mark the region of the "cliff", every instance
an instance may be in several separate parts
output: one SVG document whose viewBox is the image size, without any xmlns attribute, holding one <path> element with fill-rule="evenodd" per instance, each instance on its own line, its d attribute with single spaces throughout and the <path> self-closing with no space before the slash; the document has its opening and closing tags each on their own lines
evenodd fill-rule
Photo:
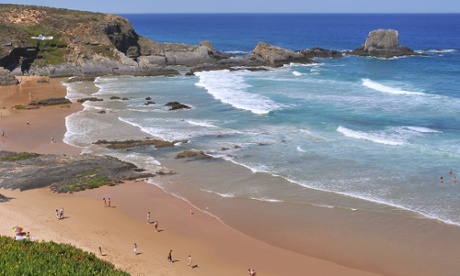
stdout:
<svg viewBox="0 0 460 276">
<path fill-rule="evenodd" d="M 226 56 L 213 50 L 207 46 L 198 46 L 170 43 L 158 43 L 145 38 L 137 34 L 128 20 L 116 15 L 35 6 L 0 4 L 0 65 L 16 74 L 33 74 L 55 76 L 117 74 L 142 75 L 173 75 L 179 72 L 167 67 L 178 65 L 192 66 L 206 62 L 213 62 Z"/>
</svg>

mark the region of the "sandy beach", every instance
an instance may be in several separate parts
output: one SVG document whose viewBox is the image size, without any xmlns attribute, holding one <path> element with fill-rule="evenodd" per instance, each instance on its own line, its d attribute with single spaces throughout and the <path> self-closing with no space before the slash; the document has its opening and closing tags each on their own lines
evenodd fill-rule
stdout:
<svg viewBox="0 0 460 276">
<path fill-rule="evenodd" d="M 371 272 L 373 268 L 358 270 L 276 247 L 243 234 L 226 225 L 216 218 L 190 206 L 187 202 L 166 193 L 156 186 L 143 182 L 129 182 L 113 187 L 107 187 L 71 194 L 54 194 L 47 189 L 34 190 L 23 192 L 0 189 L 0 193 L 13 199 L 8 202 L 0 203 L 0 235 L 13 236 L 12 227 L 19 224 L 37 240 L 52 240 L 58 242 L 69 243 L 95 254 L 133 275 L 248 275 L 248 268 L 254 268 L 258 275 L 378 275 Z M 67 89 L 61 84 L 65 79 L 52 79 L 47 83 L 37 83 L 37 77 L 21 78 L 21 85 L 0 88 L 0 129 L 5 132 L 0 145 L 0 150 L 61 154 L 79 154 L 81 150 L 61 142 L 66 131 L 65 117 L 81 109 L 81 105 L 76 103 L 66 106 L 48 107 L 32 110 L 14 110 L 11 106 L 49 97 L 64 97 Z M 65 218 L 59 221 L 53 216 L 56 208 L 65 208 Z M 156 232 L 153 223 L 147 223 L 147 212 L 151 212 L 151 222 L 158 221 L 158 232 Z M 111 207 L 104 207 L 102 198 L 111 198 Z M 172 250 L 173 264 L 167 261 L 168 250 Z M 137 256 L 133 252 L 133 243 L 137 244 Z M 188 255 L 192 257 L 192 269 L 188 264 Z M 103 255 L 98 254 L 101 246 Z M 56 142 L 51 144 L 51 138 Z"/>
</svg>

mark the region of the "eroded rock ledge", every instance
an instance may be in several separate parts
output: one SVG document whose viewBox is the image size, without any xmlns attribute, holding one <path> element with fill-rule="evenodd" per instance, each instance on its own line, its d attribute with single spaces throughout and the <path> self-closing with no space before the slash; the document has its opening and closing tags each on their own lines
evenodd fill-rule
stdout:
<svg viewBox="0 0 460 276">
<path fill-rule="evenodd" d="M 27 190 L 48 187 L 53 191 L 60 193 L 77 191 L 94 188 L 104 185 L 115 185 L 123 181 L 141 179 L 155 176 L 155 173 L 149 172 L 139 168 L 132 164 L 109 156 L 98 156 L 85 154 L 79 155 L 53 155 L 51 154 L 41 155 L 34 153 L 23 153 L 0 151 L 0 187 L 8 189 L 12 189 Z M 158 168 L 158 174 L 166 172 L 165 168 Z"/>
</svg>

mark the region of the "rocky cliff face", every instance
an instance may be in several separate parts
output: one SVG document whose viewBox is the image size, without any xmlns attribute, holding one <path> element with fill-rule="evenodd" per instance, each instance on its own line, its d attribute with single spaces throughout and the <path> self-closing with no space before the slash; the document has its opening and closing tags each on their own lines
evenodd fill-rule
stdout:
<svg viewBox="0 0 460 276">
<path fill-rule="evenodd" d="M 370 32 L 368 36 L 364 45 L 359 48 L 349 52 L 349 54 L 361 56 L 370 56 L 388 58 L 400 56 L 404 56 L 423 55 L 418 53 L 407 47 L 401 46 L 399 43 L 399 35 L 397 31 L 389 29 L 390 30 L 378 29 Z"/>
<path fill-rule="evenodd" d="M 224 56 L 205 46 L 197 46 L 169 43 L 156 43 L 137 34 L 127 19 L 116 15 L 32 6 L 0 4 L 0 66 L 8 69 L 15 74 L 34 74 L 55 76 L 121 74 L 139 75 L 178 74 L 175 70 L 163 68 L 164 66 L 177 65 L 191 66 L 205 62 L 213 62 Z"/>
</svg>

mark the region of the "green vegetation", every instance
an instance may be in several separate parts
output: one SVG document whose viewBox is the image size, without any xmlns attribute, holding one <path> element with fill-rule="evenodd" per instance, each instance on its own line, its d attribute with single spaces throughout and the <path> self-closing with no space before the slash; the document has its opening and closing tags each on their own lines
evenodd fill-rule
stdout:
<svg viewBox="0 0 460 276">
<path fill-rule="evenodd" d="M 108 45 L 94 45 L 96 46 L 92 46 L 92 48 L 94 51 L 96 53 L 102 56 L 110 58 L 115 58 L 116 56 L 114 49 L 114 48 Z"/>
<path fill-rule="evenodd" d="M 25 240 L 16 242 L 13 238 L 0 236 L 0 275 L 98 275 L 119 276 L 117 275 L 130 276 L 126 272 L 116 269 L 114 265 L 106 261 L 98 259 L 93 253 L 88 253 L 69 244 L 60 244 L 53 242 L 33 242 Z"/>
<path fill-rule="evenodd" d="M 95 177 L 80 181 L 76 183 L 67 185 L 68 190 L 71 192 L 81 191 L 87 189 L 92 189 L 100 187 L 106 185 L 114 185 L 118 183 L 121 183 L 121 181 L 117 181 L 111 180 L 108 177 L 104 176 L 98 176 L 100 177 Z"/>
<path fill-rule="evenodd" d="M 22 152 L 23 153 L 19 153 L 12 155 L 7 156 L 0 158 L 0 161 L 9 161 L 11 162 L 21 160 L 29 159 L 34 158 L 40 155 L 36 153 L 32 153 Z"/>
</svg>

